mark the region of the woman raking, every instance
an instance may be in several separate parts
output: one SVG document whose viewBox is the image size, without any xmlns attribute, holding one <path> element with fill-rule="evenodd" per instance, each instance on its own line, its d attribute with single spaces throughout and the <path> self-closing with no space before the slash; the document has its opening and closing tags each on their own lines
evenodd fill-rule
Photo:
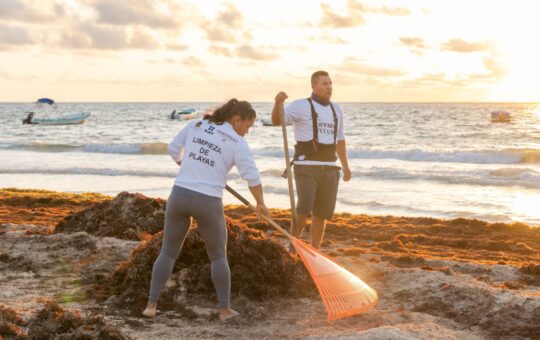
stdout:
<svg viewBox="0 0 540 340">
<path fill-rule="evenodd" d="M 259 216 L 263 214 L 269 216 L 268 210 L 264 203 L 262 186 L 259 173 L 247 143 L 243 138 L 255 121 L 256 114 L 249 102 L 232 99 L 202 120 L 191 122 L 181 130 L 168 146 L 168 151 L 171 156 L 180 166 L 172 191 L 167 202 L 162 247 L 160 253 L 153 266 L 148 304 L 142 315 L 149 317 L 155 317 L 158 298 L 172 272 L 174 264 L 189 230 L 192 218 L 197 220 L 198 230 L 206 245 L 207 253 L 211 263 L 211 277 L 217 294 L 219 316 L 222 321 L 235 316 L 239 313 L 230 308 L 230 291 L 231 281 L 226 249 L 227 243 L 227 233 L 222 200 L 223 190 L 226 184 L 226 176 L 233 166 L 237 167 L 240 175 L 247 183 L 251 192 L 257 203 L 256 209 Z"/>
</svg>

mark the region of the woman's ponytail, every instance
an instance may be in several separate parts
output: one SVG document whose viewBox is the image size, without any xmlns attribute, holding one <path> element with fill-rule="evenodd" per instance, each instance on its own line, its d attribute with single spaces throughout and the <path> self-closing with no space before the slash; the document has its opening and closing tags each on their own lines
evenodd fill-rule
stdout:
<svg viewBox="0 0 540 340">
<path fill-rule="evenodd" d="M 214 123 L 220 125 L 229 120 L 234 116 L 239 115 L 242 120 L 251 119 L 255 119 L 256 115 L 255 111 L 252 107 L 250 103 L 246 101 L 238 101 L 235 97 L 217 109 L 211 114 L 205 114 L 203 118 L 204 119 Z"/>
</svg>

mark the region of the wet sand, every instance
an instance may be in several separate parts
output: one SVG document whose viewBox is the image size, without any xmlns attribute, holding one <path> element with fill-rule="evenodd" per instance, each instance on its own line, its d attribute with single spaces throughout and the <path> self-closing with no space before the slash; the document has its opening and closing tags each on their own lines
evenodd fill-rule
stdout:
<svg viewBox="0 0 540 340">
<path fill-rule="evenodd" d="M 99 297 L 96 287 L 137 255 L 131 251 L 156 242 L 155 229 L 142 230 L 136 225 L 120 233 L 104 234 L 110 232 L 112 223 L 119 228 L 128 222 L 107 220 L 115 208 L 108 204 L 112 198 L 96 194 L 80 195 L 42 191 L 5 189 L 0 191 L 0 316 L 0 333 L 9 338 L 33 325 L 33 329 L 57 331 L 50 323 L 50 317 L 43 310 L 56 310 L 58 315 L 78 315 L 84 321 L 71 321 L 70 326 L 94 324 L 95 333 L 111 327 L 121 333 L 118 337 L 175 339 L 179 337 L 194 338 L 318 338 L 412 339 L 421 338 L 460 339 L 507 338 L 540 338 L 540 229 L 521 224 L 491 224 L 476 220 L 460 219 L 453 220 L 338 214 L 328 226 L 322 250 L 374 288 L 379 293 L 379 303 L 367 313 L 328 323 L 321 300 L 316 293 L 300 292 L 296 295 L 283 291 L 259 299 L 254 295 L 233 293 L 232 306 L 243 314 L 224 324 L 216 319 L 211 296 L 195 295 L 181 308 L 163 309 L 154 320 L 144 319 L 115 303 L 115 297 Z M 242 206 L 227 206 L 228 223 L 254 229 L 250 233 L 262 241 L 286 245 L 286 240 Z M 275 221 L 287 228 L 291 214 L 285 210 L 271 210 Z M 158 216 L 164 202 L 152 200 L 149 214 Z M 135 197 L 126 194 L 120 207 L 129 205 Z M 83 230 L 69 229 L 68 219 L 72 225 L 84 226 Z M 247 277 L 239 276 L 237 284 L 242 286 Z M 64 229 L 55 227 L 64 219 Z M 137 216 L 136 221 L 146 221 L 144 216 Z M 242 250 L 234 258 L 241 261 Z M 179 270 L 177 279 L 186 272 Z M 55 303 L 64 311 L 59 313 Z M 141 211 L 137 204 L 133 210 Z M 306 231 L 303 238 L 310 239 Z"/>
</svg>

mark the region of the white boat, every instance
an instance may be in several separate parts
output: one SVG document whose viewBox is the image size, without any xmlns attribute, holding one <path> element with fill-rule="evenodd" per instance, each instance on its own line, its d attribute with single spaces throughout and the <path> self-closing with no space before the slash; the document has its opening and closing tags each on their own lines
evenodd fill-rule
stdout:
<svg viewBox="0 0 540 340">
<path fill-rule="evenodd" d="M 261 121 L 264 127 L 265 126 L 272 126 L 275 124 L 273 124 L 271 119 L 267 118 L 262 118 Z"/>
<path fill-rule="evenodd" d="M 270 118 L 261 118 L 261 123 L 262 121 L 263 126 L 281 126 L 281 124 L 276 125 L 272 123 L 272 119 Z M 286 125 L 290 125 L 292 124 L 288 124 Z"/>
<path fill-rule="evenodd" d="M 505 110 L 496 110 L 491 112 L 491 121 L 494 122 L 511 122 L 511 117 L 509 112 Z"/>
<path fill-rule="evenodd" d="M 199 111 L 196 109 L 191 107 L 187 107 L 179 110 L 173 110 L 170 115 L 171 120 L 172 119 L 187 120 L 197 118 L 200 116 Z"/>
<path fill-rule="evenodd" d="M 87 118 L 91 115 L 88 113 L 76 113 L 54 117 L 43 117 L 33 118 L 33 112 L 29 112 L 28 117 L 22 122 L 25 124 L 53 125 L 72 125 L 83 124 L 86 118 Z"/>
<path fill-rule="evenodd" d="M 49 125 L 70 125 L 81 124 L 91 115 L 88 113 L 72 113 L 66 115 L 62 114 L 51 117 L 47 114 L 45 109 L 43 109 L 44 106 L 51 108 L 56 109 L 56 105 L 54 99 L 45 98 L 41 98 L 36 101 L 36 105 L 40 110 L 36 118 L 36 112 L 31 111 L 27 112 L 27 117 L 21 121 L 24 124 Z"/>
</svg>

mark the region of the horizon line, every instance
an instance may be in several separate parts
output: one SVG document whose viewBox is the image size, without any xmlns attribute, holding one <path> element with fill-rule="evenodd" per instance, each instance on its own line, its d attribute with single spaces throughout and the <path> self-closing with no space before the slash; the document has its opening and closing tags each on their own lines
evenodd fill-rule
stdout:
<svg viewBox="0 0 540 340">
<path fill-rule="evenodd" d="M 415 103 L 438 104 L 464 104 L 487 103 L 498 103 L 502 104 L 506 103 L 519 104 L 540 104 L 540 101 L 334 101 L 332 102 L 345 103 L 368 103 L 366 104 L 375 103 L 394 103 L 398 104 Z M 60 104 L 65 103 L 71 104 L 72 103 L 105 103 L 109 104 L 120 103 L 145 103 L 149 104 L 170 103 L 222 103 L 226 101 L 202 100 L 198 100 L 194 101 L 69 101 L 55 102 Z M 9 101 L 0 101 L 0 104 L 35 104 L 35 102 Z M 271 101 L 248 101 L 252 103 L 274 103 Z"/>
</svg>

